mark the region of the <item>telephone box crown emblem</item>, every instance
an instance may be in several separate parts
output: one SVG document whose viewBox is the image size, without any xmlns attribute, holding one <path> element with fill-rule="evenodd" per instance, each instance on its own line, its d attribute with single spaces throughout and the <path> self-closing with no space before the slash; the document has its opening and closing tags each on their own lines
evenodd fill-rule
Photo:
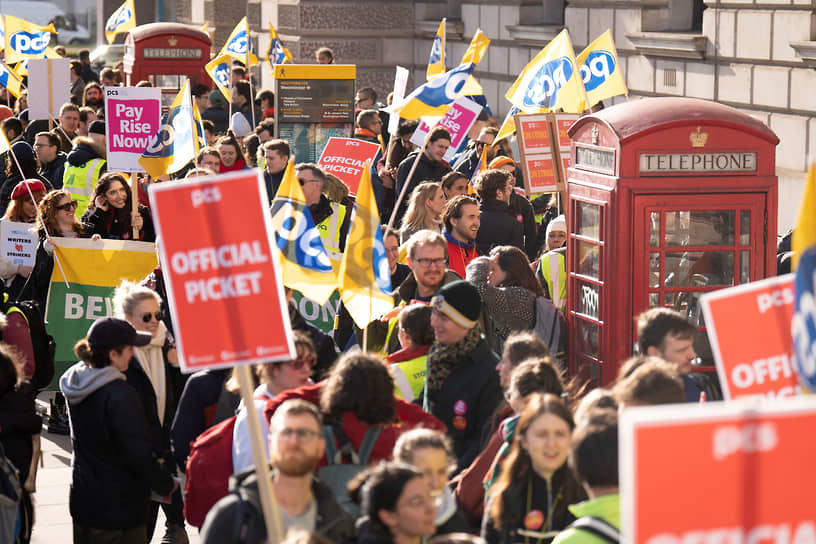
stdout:
<svg viewBox="0 0 816 544">
<path fill-rule="evenodd" d="M 698 126 L 696 132 L 692 132 L 689 137 L 692 147 L 705 147 L 708 137 L 708 133 L 701 132 L 701 127 Z"/>
<path fill-rule="evenodd" d="M 599 141 L 599 130 L 597 126 L 598 125 L 593 125 L 591 132 L 591 140 L 593 145 L 598 145 Z"/>
<path fill-rule="evenodd" d="M 174 47 L 177 45 L 178 41 L 174 36 L 171 36 L 168 40 L 168 44 L 172 47 Z"/>
</svg>

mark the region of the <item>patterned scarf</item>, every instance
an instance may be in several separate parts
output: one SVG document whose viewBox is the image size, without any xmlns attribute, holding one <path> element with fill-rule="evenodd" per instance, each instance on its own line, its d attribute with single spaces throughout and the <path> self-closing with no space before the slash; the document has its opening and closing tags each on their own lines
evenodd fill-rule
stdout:
<svg viewBox="0 0 816 544">
<path fill-rule="evenodd" d="M 471 352 L 481 339 L 481 328 L 478 323 L 470 329 L 462 340 L 454 344 L 449 345 L 434 343 L 429 351 L 427 359 L 427 372 L 425 398 L 425 409 L 433 408 L 433 403 L 430 398 L 440 391 L 445 381 L 452 372 L 460 358 Z"/>
</svg>

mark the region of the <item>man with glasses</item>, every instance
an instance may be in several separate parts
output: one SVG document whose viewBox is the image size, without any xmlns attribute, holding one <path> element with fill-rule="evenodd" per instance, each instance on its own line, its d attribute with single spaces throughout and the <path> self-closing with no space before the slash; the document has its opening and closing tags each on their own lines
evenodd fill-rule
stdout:
<svg viewBox="0 0 816 544">
<path fill-rule="evenodd" d="M 341 261 L 349 226 L 349 215 L 344 205 L 332 201 L 322 192 L 326 179 L 325 174 L 320 167 L 311 163 L 301 163 L 295 166 L 296 174 L 302 188 L 305 199 L 324 246 L 333 263 L 339 267 Z"/>
<path fill-rule="evenodd" d="M 354 138 L 360 140 L 376 144 L 381 147 L 372 161 L 370 169 L 372 188 L 378 208 L 382 208 L 383 204 L 384 190 L 383 184 L 380 178 L 377 170 L 377 166 L 383 155 L 383 144 L 388 144 L 383 139 L 387 136 L 383 132 L 384 121 L 381 113 L 374 109 L 364 109 L 357 114 Z"/>
<path fill-rule="evenodd" d="M 469 180 L 478 167 L 485 144 L 486 146 L 492 146 L 498 131 L 495 127 L 484 127 L 480 132 L 476 140 L 469 142 L 466 148 L 455 161 L 453 165 L 453 170 L 465 175 Z M 487 161 L 492 160 L 495 153 L 492 149 L 492 147 L 488 147 Z"/>
<path fill-rule="evenodd" d="M 38 174 L 47 179 L 51 184 L 54 189 L 61 189 L 63 185 L 64 167 L 67 157 L 68 156 L 59 149 L 59 138 L 54 134 L 50 132 L 40 132 L 36 134 L 34 148 L 36 156 L 40 166 L 38 172 Z"/>
<path fill-rule="evenodd" d="M 271 475 L 271 487 L 283 526 L 281 531 L 284 535 L 291 529 L 314 533 L 331 542 L 342 542 L 354 537 L 354 523 L 350 516 L 339 506 L 330 488 L 313 477 L 318 463 L 323 456 L 326 446 L 322 434 L 322 418 L 316 406 L 303 400 L 293 399 L 283 403 L 271 418 L 269 440 Z M 268 538 L 258 488 L 257 476 L 253 468 L 233 476 L 231 480 L 231 493 L 219 501 L 208 514 L 201 532 L 201 543 L 278 543 L 274 535 Z"/>
</svg>

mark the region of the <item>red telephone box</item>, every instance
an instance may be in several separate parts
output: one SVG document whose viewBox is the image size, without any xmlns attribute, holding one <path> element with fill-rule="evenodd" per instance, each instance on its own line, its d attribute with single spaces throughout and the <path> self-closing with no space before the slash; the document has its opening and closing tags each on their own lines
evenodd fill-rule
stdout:
<svg viewBox="0 0 816 544">
<path fill-rule="evenodd" d="M 635 316 L 650 307 L 666 306 L 678 309 L 705 331 L 699 299 L 702 293 L 775 275 L 775 258 L 777 219 L 777 178 L 775 174 L 775 147 L 780 140 L 765 124 L 733 108 L 704 100 L 664 97 L 630 101 L 581 118 L 570 128 L 572 165 L 567 172 L 568 209 L 568 288 L 567 317 L 570 328 L 569 371 L 602 386 L 615 379 L 619 365 L 632 354 L 636 336 Z"/>
<path fill-rule="evenodd" d="M 211 80 L 204 68 L 210 59 L 212 42 L 208 34 L 194 27 L 182 24 L 161 22 L 141 25 L 129 31 L 125 39 L 123 60 L 126 77 L 126 86 L 132 86 L 142 80 L 150 81 L 154 86 L 162 88 L 162 106 L 168 108 L 184 83 L 185 78 L 189 78 L 191 86 L 202 84 L 212 87 Z"/>
</svg>

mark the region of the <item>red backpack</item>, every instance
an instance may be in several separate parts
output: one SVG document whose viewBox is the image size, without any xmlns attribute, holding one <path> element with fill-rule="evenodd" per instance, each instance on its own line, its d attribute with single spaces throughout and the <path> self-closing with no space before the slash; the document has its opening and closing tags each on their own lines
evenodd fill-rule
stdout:
<svg viewBox="0 0 816 544">
<path fill-rule="evenodd" d="M 217 501 L 229 493 L 228 485 L 229 477 L 233 474 L 232 453 L 233 433 L 236 417 L 234 416 L 206 430 L 192 443 L 186 467 L 185 499 L 184 504 L 184 516 L 190 524 L 199 528 L 202 527 L 207 514 Z"/>
</svg>

